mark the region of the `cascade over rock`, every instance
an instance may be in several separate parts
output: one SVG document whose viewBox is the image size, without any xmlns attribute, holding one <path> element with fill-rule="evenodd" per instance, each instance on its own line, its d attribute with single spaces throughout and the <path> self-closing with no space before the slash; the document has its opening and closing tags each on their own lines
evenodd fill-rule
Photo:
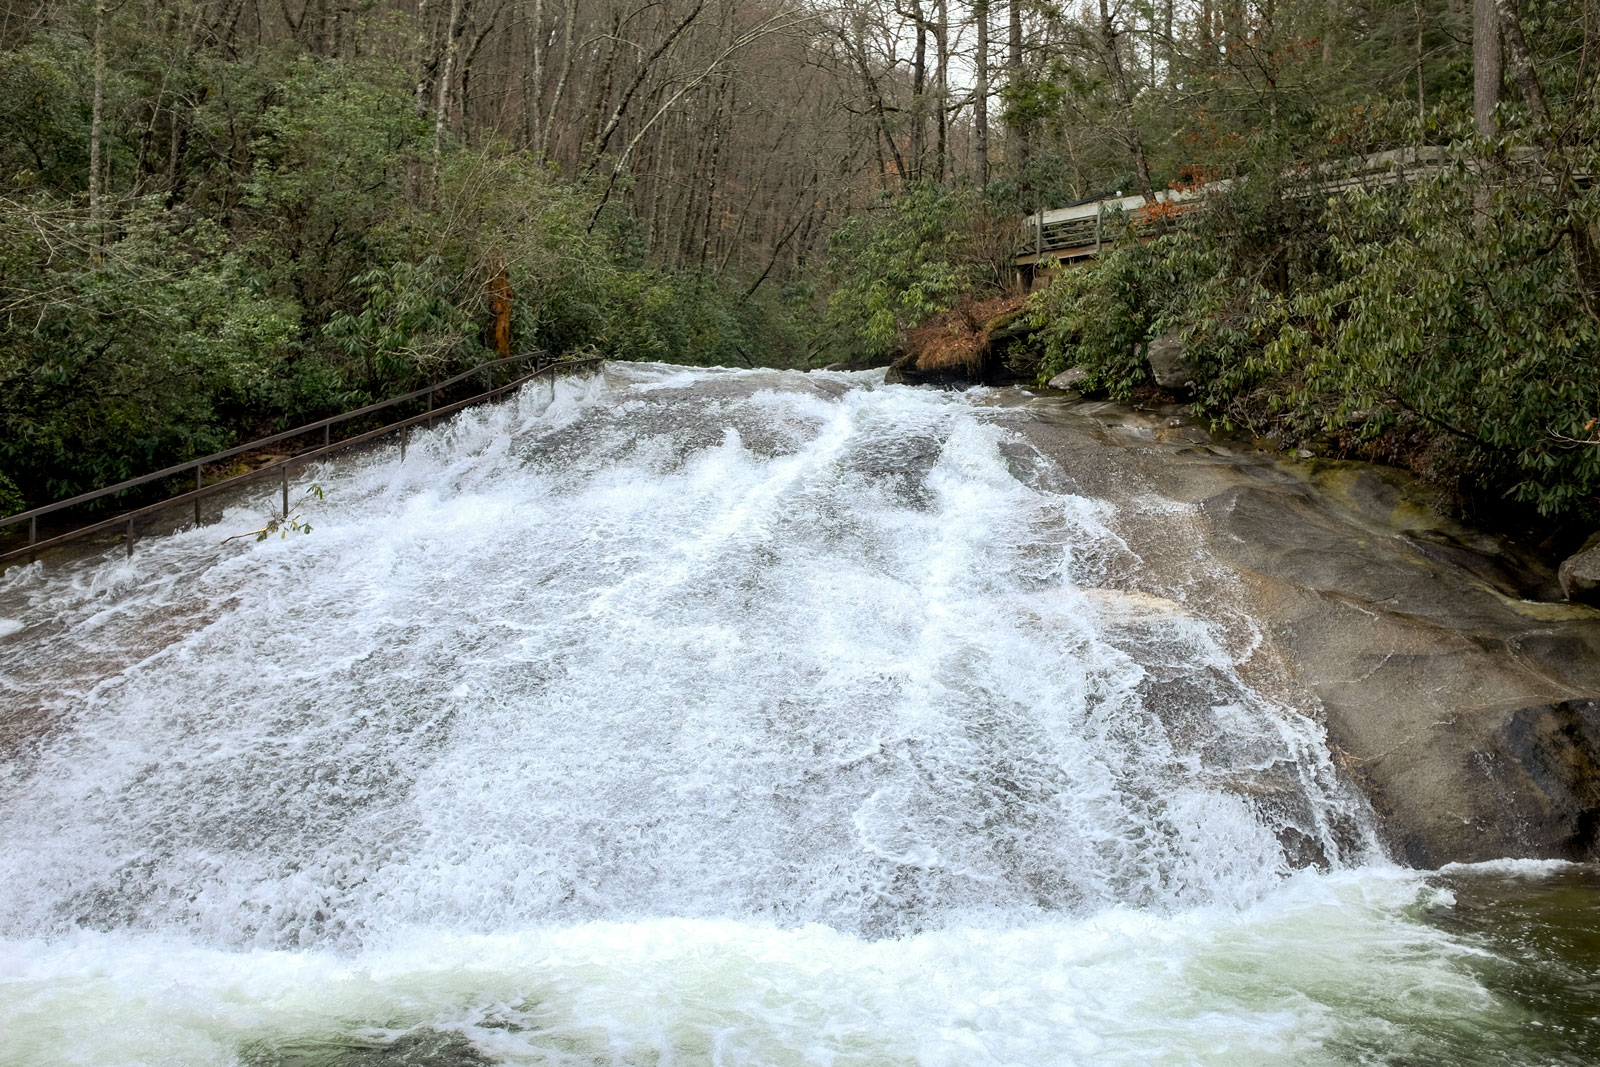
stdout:
<svg viewBox="0 0 1600 1067">
<path fill-rule="evenodd" d="M 1361 784 L 1378 810 L 1385 837 L 1397 856 L 1420 867 L 1508 856 L 1599 859 L 1600 785 L 1594 756 L 1600 736 L 1593 703 L 1600 695 L 1600 611 L 1560 602 L 1555 576 L 1502 540 L 1458 526 L 1426 507 L 1422 489 L 1400 472 L 1353 462 L 1293 462 L 1212 442 L 1197 425 L 1171 430 L 1161 414 L 1139 414 L 1111 405 L 1041 398 L 1028 404 L 1038 415 L 1023 432 L 1066 469 L 1081 492 L 1126 494 L 1129 484 L 1194 509 L 1198 546 L 1156 523 L 1139 525 L 1145 561 L 1153 570 L 1196 567 L 1186 583 L 1201 597 L 1230 596 L 1262 623 L 1260 661 L 1273 660 L 1323 713 L 1340 766 Z"/>
<path fill-rule="evenodd" d="M 1559 602 L 1554 578 L 1511 549 L 1432 516 L 1405 481 L 1360 465 L 1289 464 L 1219 444 L 1173 409 L 1155 414 L 1011 391 L 886 388 L 879 373 L 781 373 L 629 364 L 520 393 L 321 468 L 312 536 L 220 545 L 216 528 L 187 528 L 119 550 L 63 552 L 0 577 L 0 1034 L 21 1062 L 240 1064 L 871 1063 L 1140 1067 L 1153 1062 L 1346 1066 L 1392 1050 L 1416 1063 L 1584 1063 L 1585 990 L 1531 1007 L 1506 986 L 1548 988 L 1565 965 L 1557 932 L 1591 940 L 1593 869 L 1523 862 L 1410 873 L 1387 861 L 1593 854 L 1597 611 Z M 242 490 L 220 518 L 226 529 L 256 526 L 271 493 Z"/>
</svg>

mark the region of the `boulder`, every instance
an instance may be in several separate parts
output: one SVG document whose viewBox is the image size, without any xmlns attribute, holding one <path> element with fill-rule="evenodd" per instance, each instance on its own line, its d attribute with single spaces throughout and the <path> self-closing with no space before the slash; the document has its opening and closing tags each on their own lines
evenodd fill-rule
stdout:
<svg viewBox="0 0 1600 1067">
<path fill-rule="evenodd" d="M 1558 578 L 1563 594 L 1569 600 L 1600 605 L 1600 533 L 1588 539 L 1579 551 L 1566 559 L 1558 569 Z"/>
<path fill-rule="evenodd" d="M 890 364 L 885 375 L 885 384 L 893 384 L 916 385 L 923 384 L 924 379 L 918 368 L 915 355 L 903 353 L 898 355 Z"/>
<path fill-rule="evenodd" d="M 1064 390 L 1076 390 L 1090 374 L 1085 368 L 1074 366 L 1053 377 L 1048 383 L 1048 388 Z"/>
<path fill-rule="evenodd" d="M 946 388 L 964 388 L 982 381 L 981 375 L 974 373 L 962 364 L 928 367 L 915 351 L 899 355 L 888 367 L 883 382 L 888 385 L 907 385 L 911 386 L 928 385 Z"/>
<path fill-rule="evenodd" d="M 1153 339 L 1148 343 L 1146 353 L 1155 385 L 1171 391 L 1183 391 L 1193 387 L 1195 374 L 1194 367 L 1185 354 L 1179 331 L 1170 331 Z"/>
<path fill-rule="evenodd" d="M 984 327 L 984 332 L 988 345 L 993 346 L 1028 336 L 1037 329 L 1023 308 L 1013 311 L 1007 312 L 988 320 Z"/>
</svg>

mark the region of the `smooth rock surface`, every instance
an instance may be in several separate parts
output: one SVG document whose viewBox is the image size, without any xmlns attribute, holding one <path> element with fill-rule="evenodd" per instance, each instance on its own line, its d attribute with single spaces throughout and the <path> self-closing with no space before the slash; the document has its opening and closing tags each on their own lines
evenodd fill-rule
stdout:
<svg viewBox="0 0 1600 1067">
<path fill-rule="evenodd" d="M 1170 412 L 1145 414 L 1114 405 L 1043 397 L 1026 402 L 1032 417 L 1021 425 L 1029 443 L 1060 464 L 1077 490 L 1117 505 L 1120 532 L 1143 562 L 1113 582 L 1182 603 L 1214 620 L 1234 612 L 1241 621 L 1241 673 L 1322 717 L 1338 762 L 1365 791 L 1380 816 L 1393 857 L 1419 867 L 1513 856 L 1600 860 L 1600 611 L 1560 601 L 1554 574 L 1511 544 L 1452 522 L 1429 508 L 1427 491 L 1399 472 L 1365 464 L 1316 460 L 1296 462 L 1211 440 L 1197 427 L 1165 428 Z"/>
<path fill-rule="evenodd" d="M 1089 376 L 1089 372 L 1081 367 L 1072 367 L 1051 378 L 1048 384 L 1049 388 L 1063 390 L 1075 390 Z"/>
</svg>

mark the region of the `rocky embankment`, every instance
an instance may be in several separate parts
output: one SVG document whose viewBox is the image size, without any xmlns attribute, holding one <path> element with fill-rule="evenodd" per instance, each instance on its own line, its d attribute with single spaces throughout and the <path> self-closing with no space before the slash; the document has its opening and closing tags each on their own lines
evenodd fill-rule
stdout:
<svg viewBox="0 0 1600 1067">
<path fill-rule="evenodd" d="M 1395 858 L 1420 867 L 1504 857 L 1600 859 L 1600 610 L 1564 600 L 1560 575 L 1501 539 L 1460 526 L 1428 507 L 1426 491 L 1400 472 L 1363 463 L 1290 459 L 1214 440 L 1175 408 L 1155 413 L 1057 397 L 1032 397 L 1019 390 L 996 394 L 1001 405 L 1027 409 L 1017 425 L 1032 444 L 1060 465 L 1078 492 L 1117 503 L 1155 592 L 1177 594 L 1190 605 L 1232 603 L 1252 619 L 1261 636 L 1244 669 L 1272 674 L 1323 715 L 1334 755 L 1370 798 Z"/>
</svg>

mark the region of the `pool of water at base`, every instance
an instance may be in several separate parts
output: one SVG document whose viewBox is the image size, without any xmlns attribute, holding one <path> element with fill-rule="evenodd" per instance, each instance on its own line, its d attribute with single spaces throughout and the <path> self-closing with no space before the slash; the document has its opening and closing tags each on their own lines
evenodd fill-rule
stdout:
<svg viewBox="0 0 1600 1067">
<path fill-rule="evenodd" d="M 1161 914 L 1115 908 L 1084 918 L 1011 927 L 975 924 L 875 942 L 815 924 L 793 928 L 727 920 L 651 919 L 462 936 L 417 929 L 355 953 L 219 950 L 149 933 L 84 933 L 48 945 L 17 940 L 0 945 L 0 1061 L 8 1065 L 181 1063 L 281 1067 L 471 1067 L 490 1064 L 633 1065 L 1279 1065 L 1583 1065 L 1597 1063 L 1600 1000 L 1600 872 L 1591 866 L 1508 861 L 1423 873 L 1379 866 L 1328 874 L 1303 871 L 1250 908 L 1210 907 Z"/>
</svg>

